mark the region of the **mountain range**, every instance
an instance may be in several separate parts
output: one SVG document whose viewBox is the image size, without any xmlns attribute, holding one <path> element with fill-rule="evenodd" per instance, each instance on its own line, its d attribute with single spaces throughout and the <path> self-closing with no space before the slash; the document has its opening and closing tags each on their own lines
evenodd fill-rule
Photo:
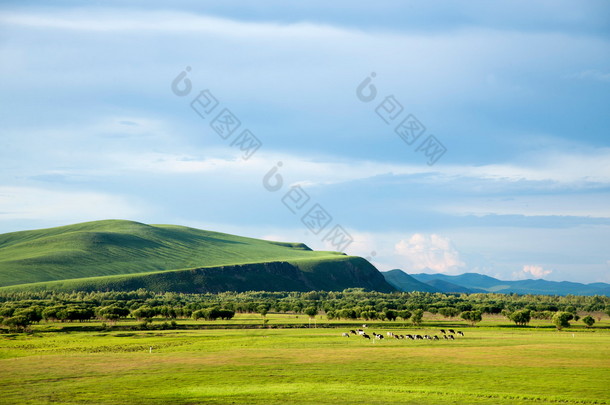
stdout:
<svg viewBox="0 0 610 405">
<path fill-rule="evenodd" d="M 398 269 L 381 273 L 364 258 L 328 251 L 314 251 L 302 243 L 275 242 L 174 225 L 151 225 L 125 220 L 103 220 L 45 229 L 0 234 L 0 291 L 31 290 L 80 291 L 109 290 L 122 291 L 143 288 L 157 292 L 169 291 L 191 293 L 258 290 L 275 291 L 308 291 L 315 290 L 340 291 L 349 288 L 362 288 L 381 292 L 402 291 L 414 291 L 452 293 L 504 293 L 562 295 L 610 295 L 610 284 L 600 283 L 586 284 L 540 280 L 504 281 L 476 273 L 467 273 L 456 276 L 423 273 L 410 275 Z"/>
<path fill-rule="evenodd" d="M 389 284 L 401 291 L 419 291 L 453 293 L 506 293 L 552 295 L 610 295 L 610 284 L 604 283 L 594 283 L 586 284 L 564 281 L 558 282 L 539 279 L 517 280 L 507 281 L 476 273 L 466 273 L 459 275 L 432 274 L 422 273 L 410 275 L 399 269 L 382 273 Z"/>
</svg>

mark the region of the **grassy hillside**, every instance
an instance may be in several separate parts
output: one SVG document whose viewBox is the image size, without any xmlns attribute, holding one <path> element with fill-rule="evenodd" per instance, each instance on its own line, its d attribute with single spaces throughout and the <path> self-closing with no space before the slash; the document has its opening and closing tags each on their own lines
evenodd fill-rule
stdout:
<svg viewBox="0 0 610 405">
<path fill-rule="evenodd" d="M 304 244 L 267 241 L 173 225 L 148 225 L 130 221 L 106 220 L 40 230 L 18 232 L 0 235 L 0 286 L 22 286 L 27 289 L 90 290 L 149 288 L 156 291 L 209 292 L 232 290 L 242 291 L 259 289 L 300 291 L 314 289 L 336 290 L 351 287 L 361 287 L 387 292 L 392 289 L 374 267 L 364 259 L 347 256 L 337 252 L 314 252 Z"/>
</svg>

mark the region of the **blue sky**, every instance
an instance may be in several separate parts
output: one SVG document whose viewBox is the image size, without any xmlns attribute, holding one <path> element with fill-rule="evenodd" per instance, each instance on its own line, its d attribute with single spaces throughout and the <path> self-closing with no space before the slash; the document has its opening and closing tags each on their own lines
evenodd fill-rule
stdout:
<svg viewBox="0 0 610 405">
<path fill-rule="evenodd" d="M 540 278 L 586 282 L 610 281 L 610 7 L 605 1 L 421 2 L 382 1 L 374 3 L 265 1 L 99 2 L 94 5 L 69 1 L 49 3 L 7 1 L 0 6 L 0 233 L 118 217 L 149 223 L 173 223 L 267 239 L 304 242 L 316 249 L 337 249 L 331 231 L 345 232 L 346 253 L 368 257 L 381 271 L 400 267 L 410 273 L 423 271 L 453 274 L 474 271 L 505 279 Z M 393 130 L 409 115 L 416 117 L 426 130 L 409 146 Z M 214 130 L 212 121 L 227 108 L 242 125 L 224 139 Z M 431 134 L 447 150 L 430 166 L 421 146 Z M 190 105 L 205 89 L 217 102 L 209 115 L 199 116 Z M 357 96 L 357 87 L 374 72 L 375 99 L 365 102 Z M 247 128 L 260 142 L 258 149 L 240 150 L 236 141 Z M 187 95 L 176 95 L 171 84 L 183 71 L 191 86 Z M 322 208 L 329 219 L 309 229 L 303 217 Z M 268 181 L 277 181 L 282 185 L 275 192 Z M 185 89 L 186 81 L 177 79 L 177 89 Z"/>
</svg>

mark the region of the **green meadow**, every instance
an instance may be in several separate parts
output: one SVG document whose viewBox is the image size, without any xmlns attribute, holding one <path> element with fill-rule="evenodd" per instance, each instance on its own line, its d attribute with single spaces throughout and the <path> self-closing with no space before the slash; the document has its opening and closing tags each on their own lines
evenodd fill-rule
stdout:
<svg viewBox="0 0 610 405">
<path fill-rule="evenodd" d="M 306 404 L 348 403 L 367 404 L 478 404 L 589 403 L 606 404 L 610 402 L 610 334 L 607 317 L 593 329 L 573 328 L 557 331 L 544 322 L 525 328 L 512 327 L 499 318 L 486 320 L 475 328 L 459 322 L 445 324 L 432 320 L 418 328 L 398 322 L 371 323 L 366 331 L 439 335 L 439 328 L 456 326 L 466 334 L 454 341 L 370 340 L 355 336 L 341 337 L 342 333 L 358 326 L 332 324 L 320 318 L 318 328 L 310 327 L 307 316 L 270 314 L 267 328 L 260 328 L 260 317 L 243 314 L 224 326 L 217 322 L 178 321 L 179 327 L 192 329 L 138 331 L 129 329 L 131 322 L 120 322 L 111 330 L 86 331 L 100 327 L 99 323 L 68 324 L 54 323 L 35 325 L 31 334 L 0 334 L 0 403 L 13 404 L 200 404 L 267 404 L 271 403 Z"/>
</svg>

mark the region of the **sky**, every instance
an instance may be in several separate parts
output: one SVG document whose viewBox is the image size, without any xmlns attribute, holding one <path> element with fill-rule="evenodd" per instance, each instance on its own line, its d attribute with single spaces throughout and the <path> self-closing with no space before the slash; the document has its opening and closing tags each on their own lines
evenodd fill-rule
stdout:
<svg viewBox="0 0 610 405">
<path fill-rule="evenodd" d="M 152 224 L 176 224 L 264 239 L 303 242 L 317 250 L 336 250 L 368 258 L 378 269 L 453 274 L 476 272 L 507 280 L 537 278 L 583 282 L 610 282 L 610 3 L 603 1 L 449 1 L 307 2 L 285 1 L 111 1 L 95 2 L 58 1 L 54 2 L 3 1 L 0 10 L 0 233 L 42 228 L 103 219 L 127 219 Z"/>
</svg>

